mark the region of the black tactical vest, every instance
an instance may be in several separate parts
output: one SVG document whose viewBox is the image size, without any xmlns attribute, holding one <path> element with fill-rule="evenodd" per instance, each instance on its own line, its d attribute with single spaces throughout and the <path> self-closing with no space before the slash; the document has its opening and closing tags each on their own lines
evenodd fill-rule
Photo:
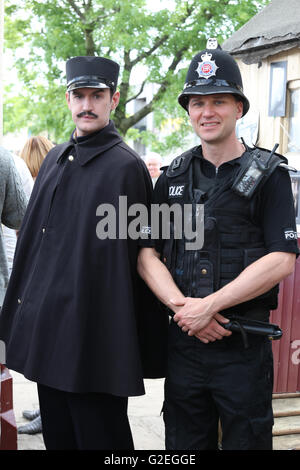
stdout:
<svg viewBox="0 0 300 470">
<path fill-rule="evenodd" d="M 259 199 L 260 187 L 250 199 L 246 199 L 232 190 L 233 182 L 240 167 L 238 165 L 230 177 L 220 178 L 212 190 L 207 178 L 201 171 L 199 189 L 193 188 L 193 160 L 201 148 L 195 147 L 174 160 L 166 171 L 168 182 L 169 206 L 175 203 L 181 205 L 182 209 L 185 204 L 193 204 L 193 217 L 196 204 L 204 204 L 204 243 L 201 249 L 191 250 L 186 249 L 186 240 L 184 236 L 177 240 L 172 233 L 170 240 L 165 240 L 161 258 L 170 271 L 177 285 L 185 296 L 194 297 L 204 297 L 216 291 L 234 279 L 250 264 L 267 254 L 262 230 L 255 218 L 256 208 Z M 267 320 L 270 310 L 277 308 L 278 285 L 266 293 L 252 300 L 243 303 L 222 312 L 227 315 L 233 313 L 257 319 Z M 245 166 L 252 156 L 250 149 L 241 156 L 241 164 Z M 272 171 L 285 159 L 277 154 L 277 159 L 273 166 Z"/>
</svg>

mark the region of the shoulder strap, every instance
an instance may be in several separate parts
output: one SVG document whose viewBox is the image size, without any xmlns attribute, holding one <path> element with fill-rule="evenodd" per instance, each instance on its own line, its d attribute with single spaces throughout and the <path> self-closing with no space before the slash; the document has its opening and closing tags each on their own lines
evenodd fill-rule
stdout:
<svg viewBox="0 0 300 470">
<path fill-rule="evenodd" d="M 188 168 L 191 160 L 196 149 L 198 149 L 198 146 L 191 149 L 177 157 L 172 161 L 167 170 L 166 174 L 168 178 L 176 177 L 184 173 Z"/>
</svg>

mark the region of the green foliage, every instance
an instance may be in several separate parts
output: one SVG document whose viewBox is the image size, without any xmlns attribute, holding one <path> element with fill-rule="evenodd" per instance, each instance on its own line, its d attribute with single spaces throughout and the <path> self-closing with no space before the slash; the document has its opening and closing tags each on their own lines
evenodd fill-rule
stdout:
<svg viewBox="0 0 300 470">
<path fill-rule="evenodd" d="M 251 18 L 261 6 L 266 5 L 270 0 L 175 0 L 163 3 L 160 11 L 150 11 L 151 1 L 141 0 L 5 0 L 5 46 L 14 53 L 14 63 L 22 88 L 11 85 L 7 91 L 5 105 L 5 133 L 26 125 L 32 133 L 38 133 L 46 130 L 53 140 L 59 142 L 67 139 L 73 126 L 65 101 L 65 61 L 74 55 L 100 55 L 112 58 L 121 64 L 119 87 L 121 94 L 121 101 L 113 117 L 118 129 L 127 138 L 138 137 L 138 131 L 134 126 L 149 113 L 154 112 L 155 120 L 155 131 L 139 133 L 139 138 L 154 150 L 166 153 L 183 142 L 188 128 L 185 113 L 177 103 L 177 97 L 182 88 L 187 67 L 191 57 L 204 47 L 208 37 L 217 37 L 220 43 Z M 132 85 L 134 79 L 135 83 L 146 81 L 155 85 L 153 99 L 137 112 L 129 116 L 127 104 L 135 97 L 141 96 L 142 86 Z M 170 122 L 174 132 L 164 133 L 165 122 Z"/>
</svg>

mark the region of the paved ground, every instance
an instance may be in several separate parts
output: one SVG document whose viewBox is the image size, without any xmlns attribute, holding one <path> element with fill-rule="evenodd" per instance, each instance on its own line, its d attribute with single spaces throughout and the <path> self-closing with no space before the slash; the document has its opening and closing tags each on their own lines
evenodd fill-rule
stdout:
<svg viewBox="0 0 300 470">
<path fill-rule="evenodd" d="M 145 380 L 146 395 L 139 397 L 129 399 L 129 417 L 136 450 L 160 450 L 164 449 L 164 428 L 161 413 L 163 398 L 163 379 Z M 21 375 L 13 371 L 10 371 L 13 381 L 14 407 L 16 421 L 18 426 L 27 422 L 22 416 L 22 412 L 25 408 L 29 410 L 38 408 L 38 397 L 35 383 L 30 382 Z M 18 434 L 18 450 L 45 450 L 42 434 L 30 435 Z"/>
<path fill-rule="evenodd" d="M 129 399 L 129 417 L 136 450 L 164 450 L 164 427 L 161 412 L 163 400 L 163 389 L 164 379 L 145 380 L 146 395 L 139 397 Z M 283 435 L 274 436 L 273 441 L 273 446 L 274 450 L 281 450 L 300 449 L 300 397 L 290 400 L 286 400 L 286 404 L 280 408 L 280 400 L 273 400 L 273 404 L 274 412 L 282 410 L 291 410 L 296 415 L 287 418 L 279 417 L 275 419 L 274 431 L 280 434 L 283 426 L 290 428 L 290 432 Z M 16 421 L 18 426 L 27 422 L 22 416 L 22 412 L 25 408 L 29 410 L 38 408 L 38 401 L 36 385 L 24 378 L 21 374 L 11 371 L 13 379 L 14 407 Z M 45 450 L 42 434 L 32 435 L 18 434 L 18 450 Z M 296 434 L 291 430 L 296 429 Z"/>
</svg>

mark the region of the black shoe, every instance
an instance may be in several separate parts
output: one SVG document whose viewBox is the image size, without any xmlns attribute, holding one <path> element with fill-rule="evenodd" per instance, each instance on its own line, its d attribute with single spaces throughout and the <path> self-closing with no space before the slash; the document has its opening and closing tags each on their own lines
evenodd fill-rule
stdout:
<svg viewBox="0 0 300 470">
<path fill-rule="evenodd" d="M 40 410 L 38 409 L 36 410 L 24 410 L 22 414 L 23 414 L 23 417 L 31 421 L 38 417 L 40 414 Z"/>
<path fill-rule="evenodd" d="M 18 429 L 18 433 L 21 434 L 34 434 L 41 433 L 42 431 L 42 424 L 40 415 L 33 420 L 29 423 L 25 425 L 20 426 Z"/>
</svg>

